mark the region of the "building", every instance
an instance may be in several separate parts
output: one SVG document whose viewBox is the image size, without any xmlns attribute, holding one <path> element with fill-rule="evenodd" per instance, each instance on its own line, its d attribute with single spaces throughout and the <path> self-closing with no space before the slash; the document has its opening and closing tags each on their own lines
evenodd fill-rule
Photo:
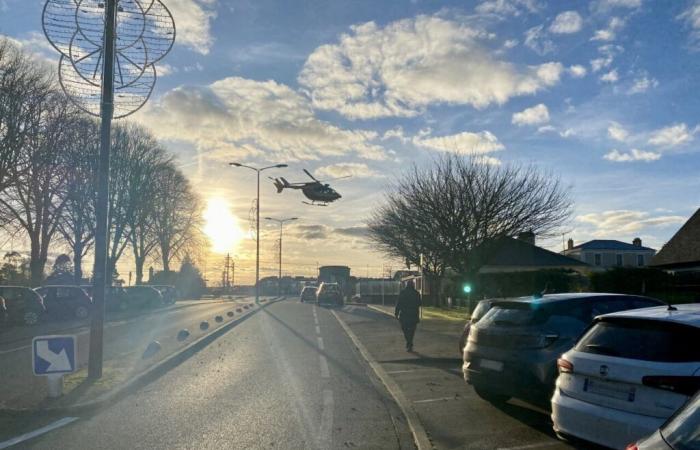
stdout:
<svg viewBox="0 0 700 450">
<path fill-rule="evenodd" d="M 691 217 L 662 248 L 652 259 L 650 265 L 653 267 L 676 273 L 700 273 L 700 208 Z"/>
<path fill-rule="evenodd" d="M 605 269 L 617 267 L 646 267 L 650 262 L 652 258 L 655 254 L 656 250 L 648 247 L 644 247 L 640 238 L 635 238 L 631 244 L 616 240 L 592 240 L 575 246 L 572 238 L 568 240 L 567 249 L 561 252 L 563 255 L 574 258 L 586 263 L 595 268 Z"/>
<path fill-rule="evenodd" d="M 577 259 L 550 251 L 535 245 L 535 237 L 532 232 L 522 233 L 516 238 L 504 236 L 488 244 L 487 254 L 478 272 L 480 274 L 516 272 L 527 272 L 552 269 L 579 270 L 588 268 L 588 264 Z"/>
</svg>

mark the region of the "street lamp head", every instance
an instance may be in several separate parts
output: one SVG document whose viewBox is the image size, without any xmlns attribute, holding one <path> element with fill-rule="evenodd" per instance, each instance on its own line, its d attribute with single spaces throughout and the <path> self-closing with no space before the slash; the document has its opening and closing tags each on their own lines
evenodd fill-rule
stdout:
<svg viewBox="0 0 700 450">
<path fill-rule="evenodd" d="M 286 164 L 278 164 L 273 167 L 280 168 L 285 168 L 289 166 Z"/>
<path fill-rule="evenodd" d="M 266 217 L 263 219 L 268 220 L 276 220 L 270 217 Z"/>
<path fill-rule="evenodd" d="M 298 217 L 291 217 L 293 218 L 289 218 L 288 220 L 298 220 Z"/>
<path fill-rule="evenodd" d="M 241 164 L 236 162 L 232 162 L 228 164 L 231 166 L 240 167 L 243 165 Z"/>
</svg>

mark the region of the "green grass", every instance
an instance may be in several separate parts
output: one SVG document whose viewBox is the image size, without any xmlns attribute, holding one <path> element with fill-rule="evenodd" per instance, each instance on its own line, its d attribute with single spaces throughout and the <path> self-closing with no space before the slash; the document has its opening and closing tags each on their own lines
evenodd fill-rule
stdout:
<svg viewBox="0 0 700 450">
<path fill-rule="evenodd" d="M 429 307 L 427 306 L 422 308 L 423 319 L 435 319 L 457 321 L 464 321 L 471 317 L 466 307 L 457 307 L 448 309 L 437 307 Z"/>
</svg>

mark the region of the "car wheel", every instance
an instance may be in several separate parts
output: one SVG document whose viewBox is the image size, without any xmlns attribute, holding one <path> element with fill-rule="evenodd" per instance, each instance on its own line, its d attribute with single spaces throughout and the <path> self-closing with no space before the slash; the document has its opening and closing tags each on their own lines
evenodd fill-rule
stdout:
<svg viewBox="0 0 700 450">
<path fill-rule="evenodd" d="M 84 319 L 88 318 L 89 314 L 89 308 L 83 305 L 79 305 L 81 306 L 77 306 L 74 310 L 74 316 L 78 319 Z"/>
<path fill-rule="evenodd" d="M 497 405 L 506 403 L 510 398 L 510 396 L 497 392 L 492 389 L 477 385 L 473 385 L 474 389 L 478 396 L 487 401 L 493 404 Z"/>
<path fill-rule="evenodd" d="M 39 314 L 35 311 L 25 311 L 23 315 L 23 322 L 24 324 L 29 326 L 36 325 L 39 321 Z"/>
</svg>

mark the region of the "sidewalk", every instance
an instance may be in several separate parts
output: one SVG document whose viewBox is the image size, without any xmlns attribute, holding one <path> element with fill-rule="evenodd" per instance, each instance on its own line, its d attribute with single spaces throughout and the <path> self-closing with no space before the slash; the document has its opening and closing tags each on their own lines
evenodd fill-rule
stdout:
<svg viewBox="0 0 700 450">
<path fill-rule="evenodd" d="M 461 370 L 462 363 L 457 344 L 466 321 L 425 318 L 419 323 L 414 342 L 414 352 L 406 352 L 404 339 L 398 322 L 393 315 L 393 308 L 370 305 L 366 307 L 348 307 L 337 313 L 366 348 L 373 358 L 397 385 L 416 414 L 435 449 L 483 449 L 500 448 L 505 449 L 544 448 L 551 450 L 570 448 L 554 438 L 548 414 L 543 411 L 537 411 L 515 400 L 499 408 L 479 398 L 463 380 Z"/>
</svg>

